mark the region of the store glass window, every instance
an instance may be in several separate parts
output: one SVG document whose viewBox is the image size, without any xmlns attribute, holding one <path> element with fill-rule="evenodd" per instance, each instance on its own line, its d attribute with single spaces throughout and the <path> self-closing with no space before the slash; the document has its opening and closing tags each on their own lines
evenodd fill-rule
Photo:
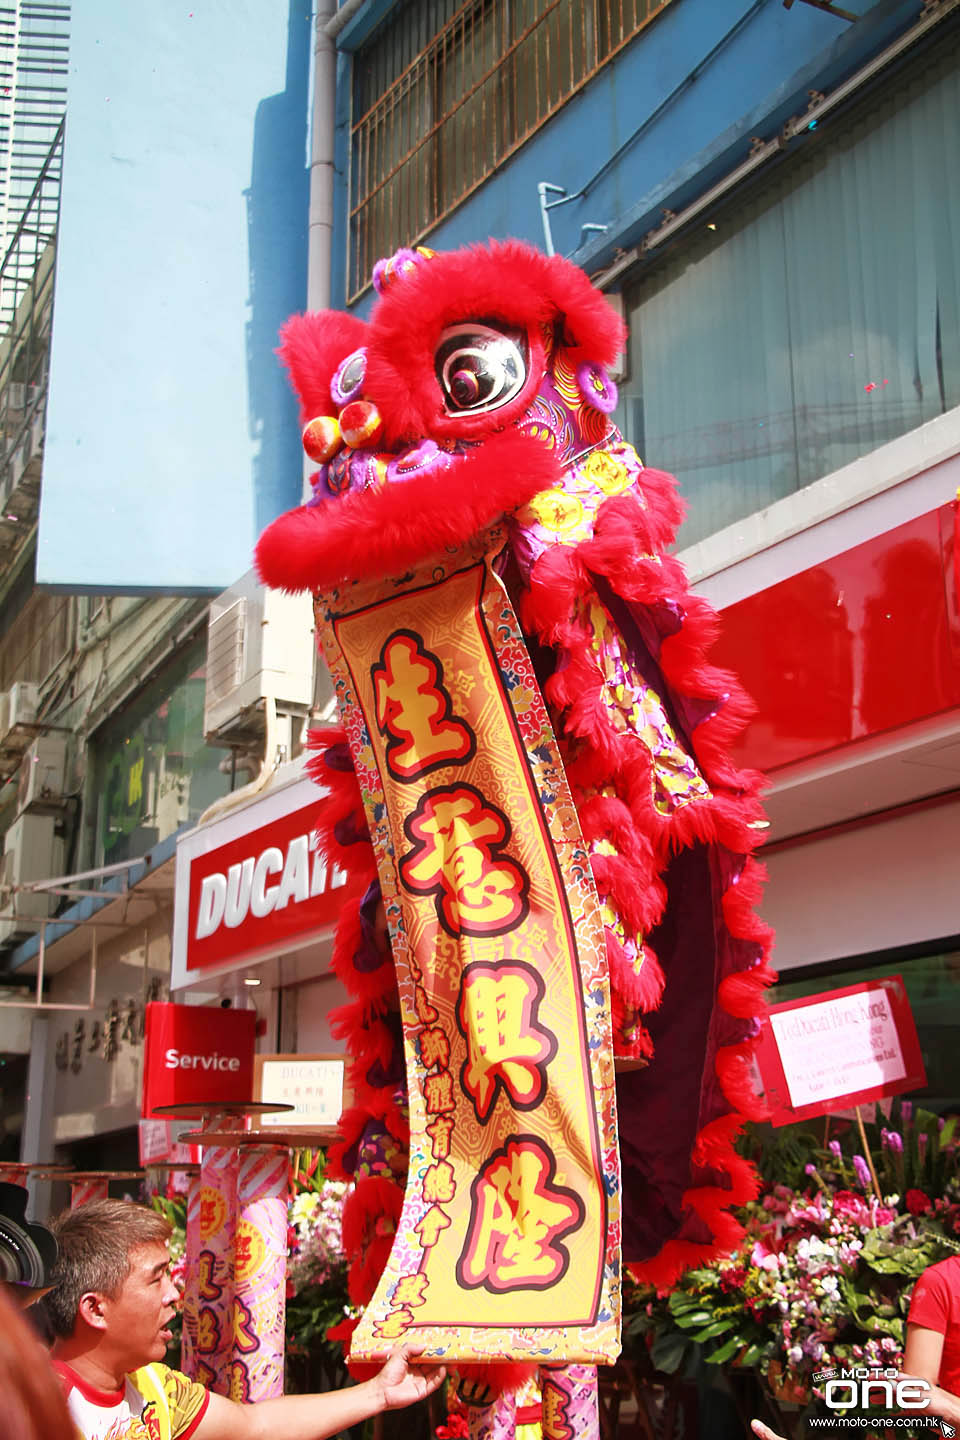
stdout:
<svg viewBox="0 0 960 1440">
<path fill-rule="evenodd" d="M 909 1098 L 922 1101 L 925 1107 L 939 1113 L 960 1110 L 960 1068 L 957 1043 L 960 1024 L 960 949 L 911 959 L 884 959 L 881 955 L 869 963 L 864 962 L 847 969 L 830 969 L 828 973 L 791 980 L 789 971 L 767 994 L 772 1005 L 895 975 L 902 976 L 916 1027 L 928 1083 L 925 1089 L 912 1092 Z"/>
<path fill-rule="evenodd" d="M 924 56 L 922 64 L 874 93 L 860 108 L 830 118 L 754 192 L 741 190 L 626 292 L 631 338 L 619 419 L 647 464 L 675 472 L 691 509 L 679 542 L 686 546 L 751 514 L 960 404 L 960 167 L 956 162 L 956 138 L 960 131 L 960 39 L 955 35 Z"/>
<path fill-rule="evenodd" d="M 229 775 L 223 764 L 227 751 L 206 745 L 203 736 L 206 645 L 202 639 L 173 660 L 124 710 L 110 719 L 95 736 L 95 779 L 97 798 L 97 863 L 108 864 L 141 856 L 186 823 L 195 822 L 210 803 L 230 790 Z"/>
</svg>

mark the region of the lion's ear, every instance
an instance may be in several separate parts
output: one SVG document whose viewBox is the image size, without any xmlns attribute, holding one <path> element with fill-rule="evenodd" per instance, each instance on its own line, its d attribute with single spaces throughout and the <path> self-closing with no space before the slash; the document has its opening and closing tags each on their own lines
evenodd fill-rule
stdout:
<svg viewBox="0 0 960 1440">
<path fill-rule="evenodd" d="M 292 316 L 282 328 L 277 352 L 287 368 L 300 402 L 301 418 L 305 422 L 317 416 L 333 413 L 330 386 L 334 374 L 341 363 L 349 354 L 365 345 L 368 333 L 368 324 L 360 318 L 338 311 L 328 310 Z"/>
</svg>

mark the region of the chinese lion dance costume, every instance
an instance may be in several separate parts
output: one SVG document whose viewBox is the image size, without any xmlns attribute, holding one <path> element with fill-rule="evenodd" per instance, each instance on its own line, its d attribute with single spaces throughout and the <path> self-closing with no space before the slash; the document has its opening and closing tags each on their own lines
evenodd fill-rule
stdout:
<svg viewBox="0 0 960 1440">
<path fill-rule="evenodd" d="M 516 241 L 446 253 L 404 250 L 375 268 L 377 299 L 369 322 L 337 311 L 293 317 L 280 347 L 301 403 L 305 449 L 318 464 L 311 500 L 272 523 L 259 542 L 256 562 L 266 584 L 314 593 L 319 639 L 337 690 L 342 726 L 311 733 L 311 773 L 328 793 L 317 843 L 347 877 L 332 964 L 351 997 L 332 1022 L 349 1053 L 352 1099 L 330 1158 L 332 1173 L 355 1181 L 342 1222 L 351 1298 L 364 1315 L 340 1328 L 354 1362 L 376 1360 L 404 1336 L 458 1367 L 475 1436 L 511 1432 L 538 1391 L 545 1435 L 596 1433 L 596 1366 L 617 1358 L 622 1267 L 665 1292 L 683 1271 L 734 1246 L 741 1230 L 729 1210 L 755 1196 L 755 1175 L 733 1146 L 744 1119 L 762 1114 L 749 1074 L 769 968 L 770 933 L 754 912 L 762 876 L 752 853 L 764 826 L 757 775 L 734 766 L 728 749 L 750 713 L 736 680 L 705 659 L 718 622 L 669 551 L 683 512 L 671 476 L 645 467 L 610 419 L 618 396 L 608 372 L 625 341 L 623 322 L 578 268 Z"/>
</svg>

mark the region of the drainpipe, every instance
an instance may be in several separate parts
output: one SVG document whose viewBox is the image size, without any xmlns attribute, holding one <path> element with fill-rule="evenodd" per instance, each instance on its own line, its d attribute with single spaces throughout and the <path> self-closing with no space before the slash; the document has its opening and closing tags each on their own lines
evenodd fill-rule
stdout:
<svg viewBox="0 0 960 1440">
<path fill-rule="evenodd" d="M 336 43 L 328 28 L 336 15 L 336 0 L 318 0 L 314 41 L 314 81 L 311 152 L 307 306 L 311 311 L 329 306 L 333 213 L 335 104 L 336 88 Z"/>
</svg>

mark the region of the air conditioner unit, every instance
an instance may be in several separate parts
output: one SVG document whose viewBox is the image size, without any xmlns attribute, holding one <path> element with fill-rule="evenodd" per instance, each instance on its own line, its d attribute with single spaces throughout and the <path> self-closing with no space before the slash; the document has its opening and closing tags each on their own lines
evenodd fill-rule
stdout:
<svg viewBox="0 0 960 1440">
<path fill-rule="evenodd" d="M 8 775 L 16 769 L 24 752 L 38 732 L 37 713 L 39 697 L 38 687 L 28 682 L 17 682 L 7 691 L 0 694 L 0 774 Z"/>
<path fill-rule="evenodd" d="M 57 813 L 65 804 L 67 743 L 64 738 L 52 736 L 40 736 L 24 752 L 20 769 L 17 802 L 17 813 Z"/>
<path fill-rule="evenodd" d="M 310 595 L 288 595 L 263 587 L 252 570 L 210 604 L 204 718 L 204 732 L 208 743 L 228 745 L 250 743 L 263 733 L 262 700 L 271 698 L 281 712 L 307 714 L 313 702 L 314 670 L 314 622 Z"/>
<path fill-rule="evenodd" d="M 11 382 L 7 388 L 7 410 L 21 413 L 33 403 L 39 391 L 39 386 L 22 382 Z"/>
<path fill-rule="evenodd" d="M 0 873 L 0 945 L 16 942 L 36 932 L 36 925 L 28 922 L 51 917 L 59 898 L 43 892 L 19 890 L 15 887 L 51 878 L 64 872 L 64 839 L 57 833 L 58 823 L 54 816 L 26 814 L 15 820 L 4 836 L 4 851 Z"/>
</svg>

